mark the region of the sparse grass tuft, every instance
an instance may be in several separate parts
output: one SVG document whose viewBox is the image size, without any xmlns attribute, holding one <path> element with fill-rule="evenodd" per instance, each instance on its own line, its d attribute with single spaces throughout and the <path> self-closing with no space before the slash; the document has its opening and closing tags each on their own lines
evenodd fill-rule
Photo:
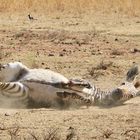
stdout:
<svg viewBox="0 0 140 140">
<path fill-rule="evenodd" d="M 104 129 L 98 128 L 96 125 L 95 127 L 101 134 L 101 136 L 97 136 L 96 139 L 98 138 L 99 140 L 99 138 L 101 139 L 105 139 L 114 138 L 110 136 L 114 133 L 113 132 L 111 129 L 102 130 Z"/>
<path fill-rule="evenodd" d="M 66 136 L 66 140 L 72 140 L 76 135 L 74 128 L 70 127 L 69 126 L 69 130 L 68 128 L 69 132 Z"/>
<path fill-rule="evenodd" d="M 100 76 L 98 75 L 102 75 L 102 73 L 98 71 L 97 70 L 95 67 L 92 67 L 89 71 L 89 75 L 96 79 Z"/>
<path fill-rule="evenodd" d="M 2 49 L 0 52 L 0 58 L 1 60 L 4 56 Z"/>
<path fill-rule="evenodd" d="M 18 136 L 19 131 L 19 127 L 17 127 L 13 129 L 9 129 L 8 132 L 11 138 L 11 140 L 16 140 Z"/>
<path fill-rule="evenodd" d="M 102 69 L 100 70 L 105 70 L 113 64 L 114 63 L 110 61 L 108 62 L 102 61 L 97 65 L 96 69 L 98 70 Z"/>
<path fill-rule="evenodd" d="M 50 129 L 44 137 L 44 140 L 61 140 L 60 136 L 58 136 L 58 128 L 56 129 Z"/>
<path fill-rule="evenodd" d="M 24 33 L 20 32 L 18 33 L 17 33 L 13 36 L 17 39 L 24 36 Z"/>
<path fill-rule="evenodd" d="M 34 53 L 31 53 L 27 54 L 26 58 L 31 68 L 39 68 L 39 65 L 35 54 Z"/>
<path fill-rule="evenodd" d="M 5 59 L 3 58 L 10 57 L 11 56 L 11 52 L 7 52 L 3 51 L 4 50 L 0 48 L 0 59 Z"/>
<path fill-rule="evenodd" d="M 56 44 L 64 44 L 71 45 L 78 44 L 79 46 L 83 44 L 88 44 L 92 42 L 94 37 L 98 34 L 98 32 L 95 28 L 94 26 L 93 29 L 93 30 L 89 32 L 79 32 L 71 31 L 71 32 L 64 30 L 58 30 L 52 31 L 54 30 L 49 30 L 47 35 L 47 39 L 52 42 Z"/>
<path fill-rule="evenodd" d="M 96 79 L 100 76 L 103 75 L 102 69 L 103 70 L 107 70 L 108 68 L 109 67 L 113 65 L 113 62 L 109 61 L 110 62 L 101 61 L 97 66 L 93 67 L 92 68 L 88 70 L 90 76 L 91 76 Z"/>
<path fill-rule="evenodd" d="M 38 140 L 39 139 L 35 134 L 31 133 L 30 134 L 34 140 Z"/>
<path fill-rule="evenodd" d="M 111 55 L 123 55 L 124 52 L 120 51 L 116 49 L 114 49 L 113 51 L 112 49 Z"/>
<path fill-rule="evenodd" d="M 59 134 L 59 129 L 57 128 L 50 128 L 47 132 L 43 133 L 42 138 L 44 140 L 61 140 L 62 138 Z M 69 131 L 66 135 L 64 139 L 65 140 L 73 140 L 75 137 L 76 136 L 75 129 L 71 127 L 69 127 L 68 131 Z M 30 134 L 34 140 L 39 140 L 39 136 L 38 138 L 34 133 L 30 133 Z"/>
<path fill-rule="evenodd" d="M 110 130 L 108 129 L 105 131 L 103 131 L 103 137 L 107 139 L 111 137 L 110 136 L 114 133 Z"/>
</svg>

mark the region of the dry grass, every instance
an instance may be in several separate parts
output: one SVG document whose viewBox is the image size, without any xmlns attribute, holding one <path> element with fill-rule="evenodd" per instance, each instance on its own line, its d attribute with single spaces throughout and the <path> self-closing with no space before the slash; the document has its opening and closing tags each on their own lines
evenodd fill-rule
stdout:
<svg viewBox="0 0 140 140">
<path fill-rule="evenodd" d="M 26 57 L 27 60 L 30 67 L 33 68 L 39 68 L 39 66 L 36 55 L 34 54 L 36 53 L 30 52 L 29 52 Z"/>
<path fill-rule="evenodd" d="M 0 51 L 0 59 L 4 58 L 2 57 L 4 56 L 2 51 Z"/>
<path fill-rule="evenodd" d="M 111 53 L 111 55 L 123 55 L 125 53 L 116 49 L 113 49 Z"/>
<path fill-rule="evenodd" d="M 113 64 L 114 63 L 110 61 L 108 62 L 102 61 L 97 65 L 96 69 L 99 70 L 100 69 L 105 70 Z"/>
<path fill-rule="evenodd" d="M 58 129 L 50 129 L 44 137 L 44 140 L 60 140 L 60 136 L 58 136 Z"/>
<path fill-rule="evenodd" d="M 101 11 L 101 10 L 108 13 L 111 11 L 114 13 L 124 13 L 130 15 L 139 15 L 140 11 L 140 1 L 138 0 L 97 0 L 17 0 L 19 1 L 15 0 L 1 0 L 0 5 L 0 11 L 11 12 L 11 11 L 16 12 L 41 12 L 50 13 L 55 12 L 53 13 L 66 11 L 68 12 L 75 13 L 82 13 L 86 11 L 89 13 L 89 11 Z"/>
<path fill-rule="evenodd" d="M 58 128 L 50 128 L 48 129 L 40 135 L 40 133 L 35 133 L 34 131 L 32 132 L 26 132 L 29 133 L 25 135 L 28 136 L 26 135 L 30 136 L 28 138 L 35 140 L 41 140 L 39 139 L 48 140 L 60 140 L 63 138 L 60 136 L 61 134 Z M 19 127 L 7 128 L 6 127 L 3 129 L 0 128 L 0 130 L 7 131 L 8 135 L 9 135 L 11 140 L 21 139 L 19 138 L 23 137 L 21 133 L 20 132 L 21 129 Z M 68 128 L 69 132 L 65 134 L 65 138 L 63 139 L 68 140 L 72 140 L 76 137 L 78 138 L 76 134 L 75 129 L 71 127 Z M 26 139 L 25 136 L 24 139 Z"/>
<path fill-rule="evenodd" d="M 17 127 L 13 129 L 9 129 L 8 132 L 11 138 L 11 140 L 16 140 L 18 136 L 19 131 L 19 127 Z"/>
<path fill-rule="evenodd" d="M 107 61 L 101 61 L 97 66 L 93 67 L 92 68 L 88 70 L 90 76 L 91 76 L 95 79 L 97 80 L 98 77 L 102 75 L 104 75 L 104 71 L 108 69 L 109 67 L 113 66 L 113 62 L 109 61 L 105 62 Z"/>
<path fill-rule="evenodd" d="M 10 57 L 11 55 L 11 53 L 9 52 L 4 51 L 1 47 L 0 49 L 0 60 L 6 58 L 6 57 Z"/>
</svg>

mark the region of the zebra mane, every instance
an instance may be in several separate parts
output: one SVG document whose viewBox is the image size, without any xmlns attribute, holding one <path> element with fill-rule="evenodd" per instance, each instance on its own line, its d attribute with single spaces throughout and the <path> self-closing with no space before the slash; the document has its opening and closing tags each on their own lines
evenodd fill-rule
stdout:
<svg viewBox="0 0 140 140">
<path fill-rule="evenodd" d="M 24 68 L 23 68 L 19 71 L 20 72 L 16 74 L 15 77 L 14 81 L 18 81 L 19 80 L 26 75 L 29 71 L 28 69 Z"/>
<path fill-rule="evenodd" d="M 28 68 L 23 64 L 20 62 L 13 62 L 13 64 L 17 64 L 16 63 L 18 64 L 17 70 L 19 66 L 19 70 L 17 73 L 16 72 L 14 76 L 13 74 L 14 78 L 12 81 L 12 82 L 17 81 L 19 80 L 27 74 L 28 74 L 29 70 L 29 68 Z M 9 62 L 9 64 L 10 64 L 10 63 Z"/>
</svg>

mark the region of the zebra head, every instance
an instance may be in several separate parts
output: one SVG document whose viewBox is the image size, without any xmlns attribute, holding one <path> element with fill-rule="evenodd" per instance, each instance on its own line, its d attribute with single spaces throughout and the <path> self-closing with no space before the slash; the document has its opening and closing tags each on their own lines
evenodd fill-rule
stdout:
<svg viewBox="0 0 140 140">
<path fill-rule="evenodd" d="M 133 67 L 129 69 L 126 75 L 126 79 L 125 82 L 123 82 L 121 86 L 118 88 L 122 89 L 126 89 L 125 90 L 132 93 L 133 95 L 135 93 L 136 95 L 139 91 L 140 93 L 140 88 L 139 90 L 140 86 L 140 82 L 137 78 L 139 74 L 139 70 L 137 65 L 134 65 Z"/>
<path fill-rule="evenodd" d="M 126 76 L 126 80 L 117 88 L 113 91 L 112 90 L 112 95 L 114 99 L 117 99 L 118 103 L 119 101 L 124 102 L 134 97 L 139 96 L 140 96 L 140 81 L 136 79 L 138 78 L 137 77 L 139 74 L 138 66 L 134 66 L 127 72 Z"/>
<path fill-rule="evenodd" d="M 23 73 L 28 72 L 28 68 L 20 62 L 10 62 L 10 63 L 2 65 L 1 63 L 0 66 L 0 81 L 3 82 L 9 82 L 13 81 L 18 80 L 18 79 Z"/>
<path fill-rule="evenodd" d="M 118 86 L 118 89 L 123 90 L 121 91 L 125 94 L 131 94 L 134 98 L 136 96 L 139 91 L 138 88 L 136 88 L 134 83 L 130 82 L 127 82 L 127 81 L 123 83 L 122 84 L 119 88 Z"/>
</svg>

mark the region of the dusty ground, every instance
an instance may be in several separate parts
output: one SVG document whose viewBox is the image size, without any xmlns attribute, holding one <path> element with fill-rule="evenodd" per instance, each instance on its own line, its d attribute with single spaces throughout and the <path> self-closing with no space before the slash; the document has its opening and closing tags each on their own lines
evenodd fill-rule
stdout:
<svg viewBox="0 0 140 140">
<path fill-rule="evenodd" d="M 27 15 L 0 15 L 0 61 L 3 63 L 15 60 L 19 60 L 30 67 L 38 67 L 47 68 L 61 73 L 68 77 L 77 77 L 89 80 L 103 89 L 110 89 L 120 84 L 124 80 L 126 72 L 134 62 L 140 65 L 140 19 L 137 17 L 124 17 L 119 15 L 105 16 L 96 14 L 98 15 L 79 15 L 59 15 L 53 16 L 33 15 L 38 20 L 30 21 L 28 20 Z M 1 108 L 0 113 L 0 140 L 17 139 L 29 139 L 42 140 L 46 139 L 50 136 L 54 137 L 54 139 L 64 139 L 68 140 L 73 139 L 87 140 L 94 139 L 113 139 L 126 140 L 133 139 L 140 140 L 140 98 L 136 98 L 125 103 L 125 105 L 112 108 L 107 108 L 91 107 L 89 108 L 83 107 L 79 109 L 61 110 L 55 109 L 47 109 L 43 108 L 39 109 L 7 109 Z"/>
</svg>

